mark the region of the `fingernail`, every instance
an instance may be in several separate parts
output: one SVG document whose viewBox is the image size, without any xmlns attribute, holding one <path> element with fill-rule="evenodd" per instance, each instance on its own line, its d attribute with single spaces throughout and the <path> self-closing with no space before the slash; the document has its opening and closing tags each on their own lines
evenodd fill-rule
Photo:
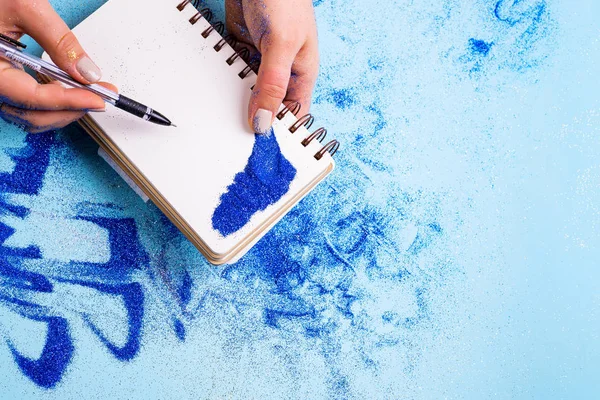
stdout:
<svg viewBox="0 0 600 400">
<path fill-rule="evenodd" d="M 253 119 L 253 128 L 256 133 L 261 134 L 266 134 L 270 131 L 273 114 L 272 112 L 264 109 L 258 109 Z"/>
<path fill-rule="evenodd" d="M 100 68 L 87 56 L 83 56 L 77 63 L 76 67 L 78 72 L 88 81 L 93 83 L 98 82 L 101 78 L 102 74 Z"/>
<path fill-rule="evenodd" d="M 106 112 L 106 108 L 101 108 L 103 109 L 91 109 L 87 110 L 88 114 L 90 112 L 96 113 L 94 112 Z"/>
</svg>

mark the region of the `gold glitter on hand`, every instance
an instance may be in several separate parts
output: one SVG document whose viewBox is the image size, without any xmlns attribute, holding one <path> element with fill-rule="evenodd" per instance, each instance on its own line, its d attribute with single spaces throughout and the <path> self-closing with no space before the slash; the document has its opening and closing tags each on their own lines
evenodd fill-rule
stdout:
<svg viewBox="0 0 600 400">
<path fill-rule="evenodd" d="M 68 50 L 67 56 L 70 61 L 74 61 L 76 60 L 78 56 L 76 51 L 74 50 L 70 50 L 69 52 Z"/>
</svg>

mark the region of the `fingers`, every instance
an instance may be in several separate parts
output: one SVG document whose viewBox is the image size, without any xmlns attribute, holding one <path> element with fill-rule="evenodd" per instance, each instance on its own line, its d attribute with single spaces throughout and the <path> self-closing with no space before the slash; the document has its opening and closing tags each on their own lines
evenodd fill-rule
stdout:
<svg viewBox="0 0 600 400">
<path fill-rule="evenodd" d="M 315 42 L 314 47 L 312 43 L 307 43 L 298 55 L 293 65 L 287 93 L 285 100 L 298 102 L 301 106 L 301 113 L 299 117 L 304 114 L 309 113 L 311 104 L 312 95 L 318 74 L 319 64 L 319 60 L 318 49 Z"/>
<path fill-rule="evenodd" d="M 255 132 L 263 134 L 268 132 L 283 100 L 300 102 L 302 114 L 308 113 L 310 108 L 312 94 L 318 74 L 319 57 L 316 42 L 308 41 L 296 55 L 288 46 L 270 46 L 263 52 L 262 61 L 259 71 L 257 80 L 249 106 L 249 124 Z"/>
<path fill-rule="evenodd" d="M 81 118 L 87 111 L 91 112 L 93 111 L 100 112 L 105 111 L 105 108 L 88 109 L 84 108 L 80 109 L 67 110 L 59 109 L 56 111 L 53 109 L 39 109 L 33 108 L 25 109 L 14 104 L 12 99 L 5 99 L 5 103 L 0 103 L 0 117 L 7 121 L 23 127 L 28 133 L 38 133 L 61 128 Z M 77 89 L 64 89 L 60 82 L 53 82 L 45 85 L 38 85 L 45 90 L 53 90 L 53 88 L 70 91 L 73 90 L 81 91 Z M 117 88 L 110 84 L 101 82 L 100 85 L 117 92 Z"/>
<path fill-rule="evenodd" d="M 276 0 L 262 0 L 258 2 L 250 0 L 226 0 L 228 19 L 228 29 L 245 43 L 251 40 L 260 53 L 262 57 L 257 79 L 248 108 L 248 123 L 255 132 L 264 134 L 268 132 L 283 100 L 298 101 L 302 107 L 302 111 L 308 112 L 314 87 L 318 73 L 319 62 L 316 24 L 311 0 L 287 0 L 283 2 Z"/>
<path fill-rule="evenodd" d="M 12 105 L 20 108 L 32 110 L 73 110 L 104 109 L 105 105 L 103 100 L 99 97 L 85 90 L 79 89 L 67 89 L 60 85 L 41 85 L 32 77 L 22 70 L 14 68 L 9 64 L 5 62 L 0 62 L 0 93 L 5 100 Z"/>
<path fill-rule="evenodd" d="M 101 71 L 84 50 L 74 35 L 48 2 L 44 1 L 24 1 L 18 10 L 20 27 L 37 41 L 48 53 L 57 66 L 68 73 L 79 82 L 86 84 L 98 82 L 101 78 Z"/>
<path fill-rule="evenodd" d="M 253 44 L 252 38 L 246 25 L 243 12 L 242 3 L 240 0 L 225 0 L 226 20 L 226 24 L 227 32 L 233 34 L 239 40 L 246 43 Z"/>
<path fill-rule="evenodd" d="M 22 126 L 28 133 L 39 133 L 62 128 L 74 121 L 80 119 L 86 113 L 82 111 L 39 111 L 25 110 L 4 104 L 0 108 L 0 116 L 9 122 Z"/>
<path fill-rule="evenodd" d="M 287 93 L 288 86 L 291 74 L 291 69 L 296 53 L 283 45 L 278 44 L 274 44 L 263 51 L 263 56 L 257 79 L 249 105 L 249 125 L 256 133 L 265 134 L 269 132 L 274 118 Z"/>
</svg>

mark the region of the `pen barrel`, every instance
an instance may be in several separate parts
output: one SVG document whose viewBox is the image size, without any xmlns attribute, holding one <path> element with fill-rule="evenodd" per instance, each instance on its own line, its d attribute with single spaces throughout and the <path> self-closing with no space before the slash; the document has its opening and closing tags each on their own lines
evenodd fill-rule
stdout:
<svg viewBox="0 0 600 400">
<path fill-rule="evenodd" d="M 26 66 L 30 68 L 35 71 L 40 72 L 42 68 L 41 67 L 41 66 L 32 61 L 25 56 L 21 55 L 21 53 L 14 51 L 10 51 L 12 52 L 6 52 L 4 55 L 5 58 L 9 60 L 17 63 L 21 65 Z"/>
<path fill-rule="evenodd" d="M 118 108 L 129 113 L 144 119 L 148 120 L 152 112 L 152 109 L 125 96 L 120 95 L 115 105 Z"/>
</svg>

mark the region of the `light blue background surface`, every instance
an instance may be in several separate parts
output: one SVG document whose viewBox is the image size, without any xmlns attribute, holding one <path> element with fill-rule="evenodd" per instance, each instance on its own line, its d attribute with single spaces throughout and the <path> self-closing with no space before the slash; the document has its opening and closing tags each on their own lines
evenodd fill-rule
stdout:
<svg viewBox="0 0 600 400">
<path fill-rule="evenodd" d="M 239 263 L 220 271 L 210 267 L 153 206 L 146 206 L 96 154 L 95 144 L 76 126 L 35 139 L 0 121 L 1 220 L 3 236 L 0 276 L 0 360 L 0 398 L 439 398 L 597 398 L 599 391 L 600 335 L 600 82 L 600 3 L 591 0 L 385 1 L 375 2 L 315 0 L 322 60 L 313 113 L 343 144 L 335 174 L 306 199 Z M 51 2 L 72 27 L 104 3 L 56 0 Z M 15 361 L 21 356 L 34 361 L 49 354 L 44 371 L 35 373 Z M 73 349 L 65 360 L 43 348 L 51 342 Z M 126 234 L 127 249 L 117 248 L 109 233 Z M 42 180 L 23 188 L 16 182 L 38 175 Z M 222 17 L 223 5 L 214 0 L 208 4 Z"/>
</svg>

